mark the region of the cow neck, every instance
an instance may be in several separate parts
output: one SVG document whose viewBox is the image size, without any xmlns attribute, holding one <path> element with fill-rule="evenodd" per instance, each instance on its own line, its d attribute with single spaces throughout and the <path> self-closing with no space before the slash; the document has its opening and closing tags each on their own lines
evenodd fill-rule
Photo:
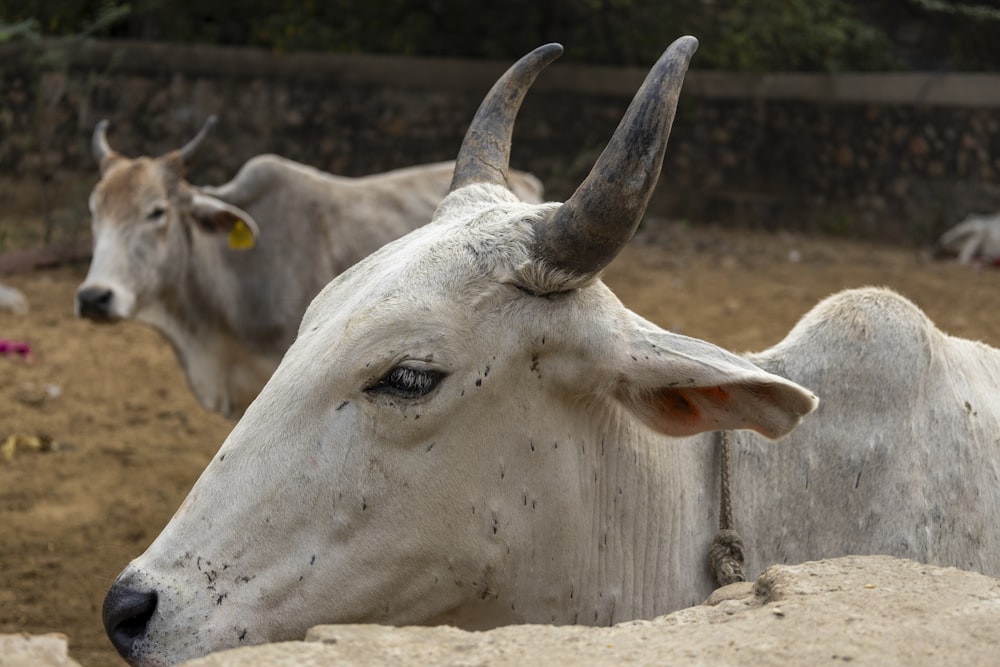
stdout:
<svg viewBox="0 0 1000 667">
<path fill-rule="evenodd" d="M 233 333 L 230 321 L 232 309 L 217 296 L 228 291 L 231 272 L 225 269 L 225 259 L 211 239 L 200 238 L 185 224 L 181 241 L 186 247 L 171 269 L 172 279 L 164 282 L 164 290 L 155 301 L 157 308 L 146 314 L 145 319 L 159 330 L 171 344 L 185 372 L 189 385 L 203 406 L 209 409 L 227 413 L 233 408 L 234 398 L 227 371 L 233 359 L 244 355 L 241 344 Z"/>
<path fill-rule="evenodd" d="M 706 521 L 716 510 L 715 495 L 710 480 L 715 478 L 714 458 L 705 435 L 680 440 L 661 436 L 642 425 L 621 408 L 616 408 L 607 428 L 598 428 L 590 439 L 590 450 L 584 459 L 585 468 L 591 468 L 592 487 L 589 546 L 575 566 L 582 573 L 578 617 L 568 621 L 593 625 L 606 625 L 637 618 L 648 618 L 700 602 L 713 589 L 705 563 L 705 554 L 712 536 Z"/>
</svg>

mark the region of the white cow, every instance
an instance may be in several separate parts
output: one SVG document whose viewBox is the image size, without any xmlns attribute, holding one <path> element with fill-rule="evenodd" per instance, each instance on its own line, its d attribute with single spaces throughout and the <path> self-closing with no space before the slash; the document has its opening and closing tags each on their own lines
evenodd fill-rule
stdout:
<svg viewBox="0 0 1000 667">
<path fill-rule="evenodd" d="M 337 278 L 314 300 L 287 355 L 162 533 L 117 579 L 104 602 L 104 623 L 119 652 L 135 665 L 165 665 L 227 647 L 296 638 L 318 623 L 452 624 L 471 629 L 521 622 L 600 624 L 650 617 L 701 601 L 713 587 L 704 558 L 717 523 L 719 463 L 712 444 L 715 429 L 753 429 L 735 438 L 735 515 L 749 544 L 748 567 L 855 552 L 887 552 L 1000 573 L 1000 486 L 997 482 L 1000 352 L 941 334 L 909 301 L 884 290 L 863 290 L 834 296 L 805 317 L 784 342 L 747 360 L 702 341 L 666 332 L 626 309 L 598 277 L 635 230 L 658 176 L 684 72 L 698 42 L 689 36 L 674 43 L 654 67 L 590 175 L 566 204 L 522 204 L 504 185 L 513 116 L 536 73 L 562 50 L 553 44 L 526 56 L 498 81 L 478 112 L 458 158 L 454 188 L 428 225 L 388 245 Z M 817 405 L 814 396 L 799 384 L 822 389 L 824 405 L 789 437 L 775 443 Z"/>
<path fill-rule="evenodd" d="M 450 186 L 454 162 L 428 164 L 360 178 L 335 176 L 274 155 L 260 155 L 248 161 L 233 180 L 219 187 L 194 187 L 184 180 L 184 170 L 215 120 L 211 117 L 196 138 L 184 147 L 157 158 L 126 159 L 111 149 L 105 136 L 107 121 L 99 122 L 93 137 L 94 154 L 101 167 L 101 179 L 90 196 L 95 246 L 90 271 L 76 294 L 76 314 L 102 323 L 134 318 L 155 328 L 169 340 L 185 372 L 191 388 L 203 407 L 234 417 L 242 413 L 263 386 L 294 339 L 301 317 L 313 297 L 334 277 L 382 245 L 429 221 Z M 524 201 L 542 202 L 541 184 L 530 174 L 513 172 L 510 185 Z"/>
<path fill-rule="evenodd" d="M 939 238 L 936 250 L 940 255 L 954 255 L 960 263 L 967 264 L 977 260 L 992 264 L 1000 263 L 1000 213 L 990 215 L 970 215 L 960 223 L 947 231 Z"/>
</svg>

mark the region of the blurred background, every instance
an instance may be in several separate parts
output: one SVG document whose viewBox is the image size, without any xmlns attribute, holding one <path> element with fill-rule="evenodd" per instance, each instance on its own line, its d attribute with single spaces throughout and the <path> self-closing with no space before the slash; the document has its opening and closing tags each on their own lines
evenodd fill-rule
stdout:
<svg viewBox="0 0 1000 667">
<path fill-rule="evenodd" d="M 510 60 L 546 41 L 564 41 L 568 59 L 595 64 L 646 66 L 662 52 L 665 41 L 680 33 L 694 34 L 703 40 L 698 62 L 701 69 L 772 71 L 944 70 L 989 71 L 1000 65 L 1000 50 L 996 43 L 1000 6 L 997 1 L 903 0 L 509 0 L 473 4 L 462 0 L 297 0 L 139 0 L 130 4 L 116 0 L 4 0 L 0 5 L 5 40 L 16 38 L 87 36 L 109 39 L 133 39 L 192 44 L 220 44 L 257 47 L 276 52 L 311 51 L 338 53 L 370 53 Z"/>
<path fill-rule="evenodd" d="M 99 176 L 90 143 L 95 124 L 107 118 L 109 144 L 125 156 L 159 155 L 188 143 L 211 114 L 219 118 L 186 176 L 195 184 L 223 184 L 252 156 L 269 151 L 336 174 L 355 176 L 455 157 L 467 124 L 495 78 L 515 59 L 543 42 L 560 41 L 567 50 L 532 86 L 515 126 L 512 165 L 539 175 L 550 199 L 565 199 L 589 171 L 655 59 L 678 35 L 693 34 L 701 41 L 684 85 L 663 172 L 643 227 L 603 278 L 629 308 L 660 326 L 741 351 L 775 344 L 816 301 L 847 286 L 886 285 L 912 299 L 946 332 L 1000 346 L 1000 275 L 987 261 L 969 265 L 932 260 L 923 249 L 969 213 L 1000 213 L 1000 0 L 509 0 L 502 2 L 359 0 L 0 0 L 0 281 L 23 293 L 24 304 L 0 316 L 0 444 L 0 633 L 66 633 L 72 655 L 87 667 L 123 665 L 102 630 L 101 601 L 118 571 L 156 538 L 234 423 L 199 406 L 170 344 L 152 328 L 129 320 L 108 328 L 74 316 L 74 294 L 86 274 L 91 243 L 87 199 Z"/>
<path fill-rule="evenodd" d="M 543 42 L 560 41 L 567 49 L 561 61 L 542 76 L 525 103 L 515 138 L 513 165 L 536 172 L 554 200 L 567 197 L 600 152 L 650 64 L 676 36 L 693 33 L 702 42 L 686 84 L 664 174 L 650 213 L 768 230 L 789 229 L 924 245 L 969 213 L 1000 211 L 1000 38 L 1000 0 L 659 0 L 508 0 L 503 2 L 312 0 L 137 0 L 0 0 L 0 251 L 39 244 L 78 243 L 87 233 L 86 197 L 97 176 L 89 148 L 89 135 L 100 118 L 109 118 L 111 145 L 130 156 L 159 154 L 187 142 L 211 113 L 221 119 L 190 177 L 195 183 L 224 183 L 250 156 L 271 151 L 337 174 L 356 175 L 454 157 L 468 120 L 496 75 L 513 60 Z"/>
</svg>

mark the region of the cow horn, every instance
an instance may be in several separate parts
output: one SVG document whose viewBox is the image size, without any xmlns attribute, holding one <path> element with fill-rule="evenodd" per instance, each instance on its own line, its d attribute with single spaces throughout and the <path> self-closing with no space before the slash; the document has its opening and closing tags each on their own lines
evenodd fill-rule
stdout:
<svg viewBox="0 0 1000 667">
<path fill-rule="evenodd" d="M 653 67 L 631 103 L 608 145 L 598 159 L 588 176 L 569 199 L 536 227 L 534 254 L 550 267 L 586 277 L 595 276 L 614 258 L 635 232 L 657 181 L 685 73 L 699 42 L 694 37 L 685 36 L 672 43 Z"/>
<path fill-rule="evenodd" d="M 552 43 L 538 47 L 512 65 L 495 83 L 479 107 L 466 133 L 456 161 L 455 171 L 451 184 L 451 191 L 473 183 L 488 183 L 509 187 L 507 182 L 511 141 L 514 121 L 526 92 L 542 69 L 561 55 L 563 51 L 562 45 Z"/>
<path fill-rule="evenodd" d="M 115 151 L 111 148 L 107 140 L 106 134 L 109 123 L 108 119 L 102 119 L 95 127 L 92 137 L 92 152 L 96 161 L 100 164 L 107 158 L 112 157 L 116 155 Z"/>
<path fill-rule="evenodd" d="M 197 135 L 179 150 L 179 154 L 183 162 L 189 162 L 194 156 L 211 129 L 215 124 L 217 119 L 215 115 L 209 115 Z"/>
</svg>

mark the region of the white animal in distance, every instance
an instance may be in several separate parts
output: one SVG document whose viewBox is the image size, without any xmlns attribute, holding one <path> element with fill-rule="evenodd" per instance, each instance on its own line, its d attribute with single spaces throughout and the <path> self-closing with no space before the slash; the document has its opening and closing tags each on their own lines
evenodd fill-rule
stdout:
<svg viewBox="0 0 1000 667">
<path fill-rule="evenodd" d="M 942 234 L 938 241 L 936 250 L 939 255 L 954 255 L 959 263 L 968 264 L 978 261 L 994 265 L 1000 264 L 1000 213 L 991 215 L 970 215 L 960 223 Z"/>
</svg>

